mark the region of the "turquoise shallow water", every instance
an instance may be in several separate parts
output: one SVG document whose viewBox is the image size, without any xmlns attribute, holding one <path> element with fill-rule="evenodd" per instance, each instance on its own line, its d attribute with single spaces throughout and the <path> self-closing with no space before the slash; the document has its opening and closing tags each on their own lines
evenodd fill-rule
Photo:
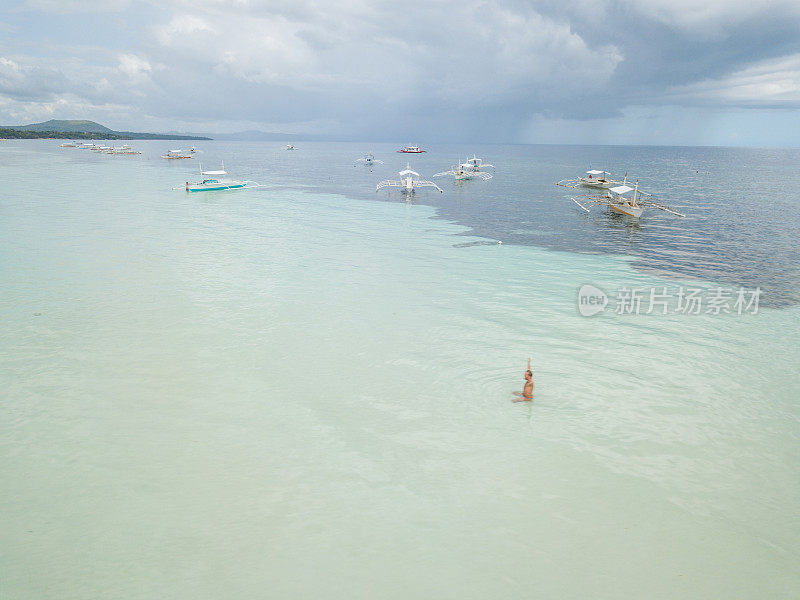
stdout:
<svg viewBox="0 0 800 600">
<path fill-rule="evenodd" d="M 268 184 L 265 188 L 199 196 L 169 189 L 185 181 L 189 166 L 164 165 L 147 157 L 76 157 L 44 143 L 4 144 L 0 159 L 8 185 L 0 203 L 0 375 L 4 389 L 0 412 L 0 458 L 5 484 L 0 490 L 0 592 L 3 598 L 208 598 L 227 597 L 430 598 L 792 597 L 798 593 L 800 471 L 798 467 L 798 307 L 762 308 L 757 315 L 579 316 L 575 291 L 586 282 L 602 287 L 676 285 L 635 267 L 630 257 L 580 254 L 519 245 L 471 245 L 464 226 L 438 219 L 432 207 L 303 190 L 289 171 L 270 178 L 272 148 L 239 173 Z M 528 355 L 535 359 L 536 402 L 511 404 Z"/>
</svg>

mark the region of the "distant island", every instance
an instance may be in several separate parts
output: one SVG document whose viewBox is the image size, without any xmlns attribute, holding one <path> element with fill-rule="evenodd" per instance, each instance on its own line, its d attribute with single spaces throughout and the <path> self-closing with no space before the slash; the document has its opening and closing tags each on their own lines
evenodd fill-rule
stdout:
<svg viewBox="0 0 800 600">
<path fill-rule="evenodd" d="M 114 131 L 93 121 L 85 120 L 50 120 L 45 122 L 18 126 L 6 126 L 0 127 L 0 139 L 76 139 L 99 140 L 210 140 L 210 137 L 172 134 L 164 134 Z"/>
</svg>

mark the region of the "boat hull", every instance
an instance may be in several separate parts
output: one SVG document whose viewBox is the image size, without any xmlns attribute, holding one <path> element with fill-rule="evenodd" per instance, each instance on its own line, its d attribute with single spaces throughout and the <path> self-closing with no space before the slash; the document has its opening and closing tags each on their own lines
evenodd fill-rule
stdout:
<svg viewBox="0 0 800 600">
<path fill-rule="evenodd" d="M 591 180 L 584 178 L 579 179 L 580 184 L 586 187 L 598 188 L 605 189 L 610 188 L 614 183 L 614 182 L 606 180 L 607 181 Z"/>
<path fill-rule="evenodd" d="M 643 208 L 639 206 L 633 207 L 629 205 L 625 204 L 619 204 L 615 205 L 611 204 L 613 205 L 609 205 L 612 211 L 629 216 L 635 218 L 640 218 L 643 212 Z"/>
<path fill-rule="evenodd" d="M 190 184 L 186 185 L 186 191 L 189 192 L 216 191 L 244 188 L 246 184 L 242 182 L 235 182 L 237 183 L 223 184 L 212 184 L 208 185 Z"/>
</svg>

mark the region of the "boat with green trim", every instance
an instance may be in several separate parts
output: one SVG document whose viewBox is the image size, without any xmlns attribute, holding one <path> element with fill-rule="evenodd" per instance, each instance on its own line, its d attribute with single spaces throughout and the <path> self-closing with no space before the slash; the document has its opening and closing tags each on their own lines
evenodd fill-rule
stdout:
<svg viewBox="0 0 800 600">
<path fill-rule="evenodd" d="M 200 182 L 186 182 L 185 186 L 186 192 L 214 191 L 236 189 L 248 187 L 254 187 L 258 185 L 253 182 L 235 180 L 226 178 L 227 173 L 224 169 L 224 162 L 221 170 L 207 171 L 203 171 L 201 166 L 200 176 Z"/>
</svg>

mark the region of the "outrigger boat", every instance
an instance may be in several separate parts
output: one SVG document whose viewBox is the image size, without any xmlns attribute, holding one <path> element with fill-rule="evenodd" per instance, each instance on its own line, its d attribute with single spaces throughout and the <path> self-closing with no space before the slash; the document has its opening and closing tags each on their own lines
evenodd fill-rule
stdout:
<svg viewBox="0 0 800 600">
<path fill-rule="evenodd" d="M 291 144 L 287 144 L 285 147 L 285 150 L 294 150 L 297 148 Z"/>
<path fill-rule="evenodd" d="M 247 181 L 240 181 L 224 178 L 227 173 L 224 169 L 224 162 L 222 170 L 208 171 L 202 171 L 201 165 L 201 181 L 196 183 L 186 182 L 185 187 L 187 192 L 226 190 L 250 187 L 257 187 L 258 185 L 253 182 Z"/>
<path fill-rule="evenodd" d="M 118 148 L 115 147 L 110 150 L 106 151 L 107 154 L 120 155 L 138 155 L 142 153 L 134 149 L 129 145 L 125 144 Z"/>
<path fill-rule="evenodd" d="M 397 152 L 402 153 L 422 153 L 426 152 L 425 150 L 421 149 L 417 146 L 412 145 L 408 145 L 403 148 L 398 150 Z"/>
<path fill-rule="evenodd" d="M 426 187 L 432 187 L 436 189 L 441 193 L 444 191 L 432 181 L 421 179 L 419 173 L 411 170 L 408 164 L 406 169 L 399 172 L 400 180 L 384 180 L 378 183 L 376 187 L 376 192 L 381 189 L 387 187 L 400 187 L 404 193 L 410 194 L 414 193 L 417 188 Z"/>
<path fill-rule="evenodd" d="M 466 162 L 462 166 L 467 167 L 465 168 L 470 169 L 475 173 L 480 172 L 484 168 L 490 167 L 494 168 L 494 165 L 488 164 L 484 164 L 482 159 L 477 158 L 474 153 L 472 158 L 468 158 Z"/>
<path fill-rule="evenodd" d="M 447 171 L 441 172 L 433 175 L 433 177 L 446 176 L 450 175 L 454 176 L 455 180 L 467 180 L 476 178 L 486 180 L 490 179 L 494 176 L 481 170 L 485 167 L 494 167 L 490 164 L 483 164 L 482 160 L 473 155 L 473 157 L 469 159 L 464 163 L 461 162 Z"/>
<path fill-rule="evenodd" d="M 163 155 L 161 155 L 161 158 L 170 160 L 177 159 L 188 159 L 192 158 L 191 153 L 193 151 L 184 151 L 179 149 L 177 150 L 169 150 Z"/>
<path fill-rule="evenodd" d="M 60 147 L 65 148 L 77 148 L 78 146 L 79 145 L 75 142 L 72 141 L 70 142 L 60 144 Z"/>
<path fill-rule="evenodd" d="M 585 196 L 579 199 L 572 197 L 571 199 L 582 209 L 588 213 L 591 206 L 603 205 L 609 207 L 612 211 L 638 219 L 642 216 L 645 208 L 653 208 L 673 214 L 680 217 L 685 217 L 685 215 L 675 210 L 643 196 L 652 196 L 640 190 L 638 180 L 633 188 L 625 183 L 621 185 L 608 188 L 605 194 Z"/>
<path fill-rule="evenodd" d="M 359 162 L 363 163 L 368 166 L 376 164 L 383 164 L 382 160 L 375 159 L 373 153 L 368 153 L 362 158 L 357 159 L 355 162 Z"/>
<path fill-rule="evenodd" d="M 586 172 L 587 177 L 580 177 L 576 179 L 567 179 L 559 181 L 555 184 L 564 187 L 576 188 L 580 186 L 607 189 L 615 185 L 624 184 L 624 179 L 622 182 L 613 180 L 609 177 L 610 173 L 603 170 L 595 170 L 593 169 Z"/>
</svg>

